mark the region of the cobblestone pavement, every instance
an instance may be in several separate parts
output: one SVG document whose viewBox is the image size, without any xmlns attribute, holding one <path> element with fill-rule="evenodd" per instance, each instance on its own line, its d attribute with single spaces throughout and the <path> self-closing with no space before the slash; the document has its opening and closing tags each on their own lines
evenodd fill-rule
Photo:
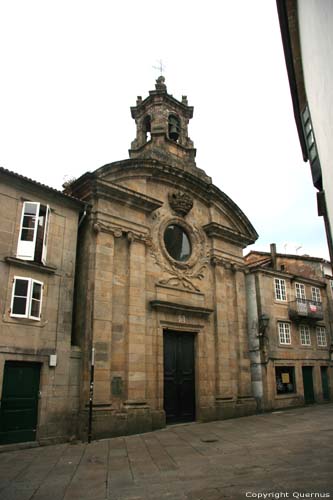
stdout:
<svg viewBox="0 0 333 500">
<path fill-rule="evenodd" d="M 333 404 L 327 404 L 204 424 L 196 423 L 169 427 L 165 429 L 140 435 L 97 441 L 92 443 L 66 444 L 4 452 L 0 454 L 0 500 L 167 500 L 207 500 L 259 498 L 325 498 L 333 498 Z"/>
</svg>

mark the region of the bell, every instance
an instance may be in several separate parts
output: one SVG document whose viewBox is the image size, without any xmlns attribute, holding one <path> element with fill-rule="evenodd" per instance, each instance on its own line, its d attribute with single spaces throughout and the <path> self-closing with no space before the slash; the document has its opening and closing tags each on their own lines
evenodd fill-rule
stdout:
<svg viewBox="0 0 333 500">
<path fill-rule="evenodd" d="M 177 141 L 179 137 L 179 133 L 178 129 L 175 125 L 171 125 L 170 128 L 169 132 L 169 136 L 172 140 Z"/>
</svg>

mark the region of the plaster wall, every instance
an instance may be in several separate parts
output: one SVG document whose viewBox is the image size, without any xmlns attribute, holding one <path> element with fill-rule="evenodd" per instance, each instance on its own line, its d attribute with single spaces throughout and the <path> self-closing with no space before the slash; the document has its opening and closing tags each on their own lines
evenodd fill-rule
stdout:
<svg viewBox="0 0 333 500">
<path fill-rule="evenodd" d="M 333 61 L 332 57 L 333 49 L 333 3 L 329 0 L 306 0 L 308 1 L 297 1 L 298 11 L 300 40 L 305 86 L 322 169 L 323 185 L 326 195 L 327 207 L 331 230 L 333 229 L 333 185 L 332 181 L 333 173 L 333 146 L 332 142 L 333 128 L 333 90 L 332 86 L 333 72 Z"/>
</svg>

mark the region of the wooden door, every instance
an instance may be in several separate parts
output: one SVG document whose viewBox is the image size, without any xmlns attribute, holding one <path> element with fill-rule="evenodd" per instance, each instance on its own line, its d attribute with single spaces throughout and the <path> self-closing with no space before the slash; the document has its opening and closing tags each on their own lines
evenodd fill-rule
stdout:
<svg viewBox="0 0 333 500">
<path fill-rule="evenodd" d="M 164 409 L 166 413 L 166 419 L 167 423 L 173 423 L 191 421 L 195 420 L 195 380 L 194 357 L 194 335 L 190 333 L 177 332 L 173 331 L 164 331 Z"/>
<path fill-rule="evenodd" d="M 314 403 L 314 393 L 313 380 L 312 371 L 313 367 L 311 366 L 303 366 L 302 369 L 303 379 L 304 393 L 304 397 L 305 403 Z"/>
<path fill-rule="evenodd" d="M 7 361 L 4 368 L 3 386 L 0 413 L 0 444 L 32 441 L 36 439 L 36 433 L 38 409 L 39 384 L 40 376 L 40 364 L 34 363 Z"/>
</svg>

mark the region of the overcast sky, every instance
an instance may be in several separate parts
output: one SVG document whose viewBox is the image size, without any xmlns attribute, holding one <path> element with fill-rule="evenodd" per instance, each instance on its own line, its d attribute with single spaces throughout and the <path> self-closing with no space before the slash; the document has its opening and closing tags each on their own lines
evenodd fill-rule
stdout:
<svg viewBox="0 0 333 500">
<path fill-rule="evenodd" d="M 168 92 L 178 99 L 187 94 L 189 105 L 194 106 L 194 116 L 189 125 L 189 134 L 197 149 L 197 166 L 205 170 L 215 184 L 239 205 L 259 233 L 258 242 L 247 249 L 269 250 L 269 243 L 276 242 L 279 252 L 306 254 L 328 258 L 323 220 L 317 216 L 315 189 L 312 185 L 309 164 L 303 162 L 294 120 L 278 22 L 275 0 L 208 0 L 204 2 L 195 0 L 142 1 L 132 0 L 13 0 L 0 2 L 0 165 L 4 167 L 59 189 L 66 178 L 78 177 L 107 163 L 127 158 L 130 145 L 135 136 L 135 124 L 130 115 L 129 107 L 135 105 L 137 94 L 145 98 L 154 87 L 159 72 L 152 67 L 162 58 Z"/>
</svg>

